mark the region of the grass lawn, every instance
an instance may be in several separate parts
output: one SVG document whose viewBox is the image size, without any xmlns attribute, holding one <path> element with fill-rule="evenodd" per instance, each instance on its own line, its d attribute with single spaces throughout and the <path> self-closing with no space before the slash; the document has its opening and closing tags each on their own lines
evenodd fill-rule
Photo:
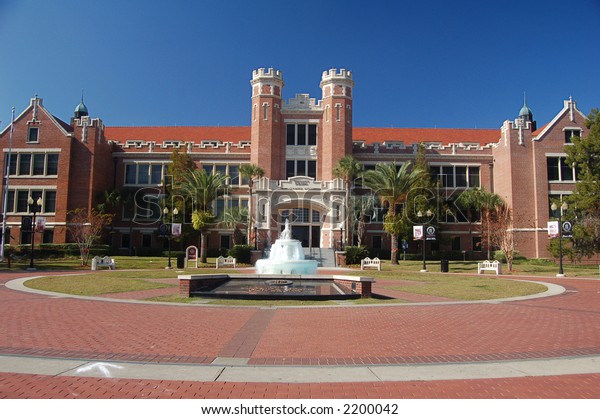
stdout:
<svg viewBox="0 0 600 419">
<path fill-rule="evenodd" d="M 214 259 L 209 259 L 207 264 L 197 269 L 173 270 L 164 270 L 167 260 L 163 257 L 116 257 L 118 269 L 114 271 L 103 270 L 90 273 L 88 267 L 81 267 L 79 259 L 53 259 L 36 261 L 37 275 L 49 274 L 48 276 L 28 281 L 27 287 L 69 294 L 91 296 L 105 294 L 156 289 L 177 286 L 176 279 L 178 274 L 187 273 L 215 273 Z M 393 265 L 384 260 L 381 273 L 375 270 L 362 271 L 355 270 L 343 274 L 372 277 L 379 281 L 379 285 L 391 290 L 449 298 L 453 300 L 466 301 L 493 299 L 534 294 L 545 291 L 545 286 L 522 281 L 513 281 L 490 274 L 475 276 L 476 261 L 450 261 L 450 274 L 440 274 L 440 261 L 427 263 L 428 273 L 420 273 L 422 261 L 401 261 L 399 265 Z M 383 300 L 374 298 L 341 302 L 329 301 L 286 300 L 276 301 L 206 299 L 194 298 L 181 298 L 177 294 L 151 298 L 155 301 L 206 304 L 249 305 L 312 305 L 369 304 L 402 303 L 402 300 Z M 535 261 L 518 261 L 514 266 L 512 274 L 517 279 L 519 275 L 534 276 L 554 276 L 558 270 L 555 263 Z M 598 267 L 594 265 L 565 264 L 565 271 L 568 276 L 579 276 L 598 277 Z M 52 270 L 73 271 L 73 275 L 61 276 L 50 274 Z M 237 271 L 230 269 L 224 269 L 217 272 L 230 273 Z M 0 270 L 6 270 L 6 265 L 4 261 L 0 266 Z M 78 275 L 76 271 L 87 270 L 85 274 Z M 14 264 L 11 270 L 19 270 Z M 168 283 L 160 279 L 172 279 Z M 466 272 L 471 275 L 459 275 Z"/>
</svg>

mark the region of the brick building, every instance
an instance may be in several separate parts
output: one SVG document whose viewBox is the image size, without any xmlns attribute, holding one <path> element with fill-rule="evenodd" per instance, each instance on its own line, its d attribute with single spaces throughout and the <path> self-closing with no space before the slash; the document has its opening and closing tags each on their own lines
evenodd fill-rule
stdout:
<svg viewBox="0 0 600 419">
<path fill-rule="evenodd" d="M 336 248 L 345 229 L 345 184 L 333 175 L 333 168 L 343 156 L 351 154 L 368 170 L 378 163 L 414 161 L 419 143 L 426 146 L 426 155 L 433 174 L 442 180 L 442 192 L 450 199 L 469 187 L 483 187 L 502 196 L 514 211 L 519 252 L 528 257 L 548 257 L 546 224 L 550 216 L 549 201 L 574 191 L 575 170 L 565 165 L 564 150 L 573 135 L 586 136 L 585 117 L 570 98 L 553 120 L 538 129 L 531 110 L 524 104 L 516 120 L 506 120 L 499 130 L 480 129 L 367 128 L 352 127 L 354 80 L 350 71 L 332 69 L 323 73 L 320 83 L 322 97 L 318 100 L 301 93 L 287 100 L 283 99 L 284 80 L 281 72 L 273 69 L 259 69 L 252 72 L 251 89 L 250 127 L 106 127 L 99 118 L 91 118 L 82 99 L 69 123 L 57 119 L 43 105 L 42 99 L 36 97 L 15 120 L 11 143 L 10 125 L 0 133 L 2 167 L 6 168 L 10 150 L 9 178 L 3 178 L 3 192 L 7 190 L 6 213 L 7 241 L 11 244 L 30 244 L 30 235 L 20 231 L 22 217 L 30 214 L 27 198 L 43 199 L 40 214 L 46 221 L 43 233 L 35 236 L 36 243 L 61 243 L 69 240 L 67 229 L 67 212 L 79 208 L 91 208 L 103 201 L 104 192 L 116 189 L 135 195 L 134 206 L 120 205 L 111 229 L 110 242 L 115 253 L 144 253 L 163 248 L 165 240 L 156 234 L 164 204 L 162 192 L 163 181 L 173 150 L 185 150 L 199 167 L 229 175 L 228 193 L 213 204 L 218 216 L 227 208 L 248 206 L 250 198 L 260 245 L 265 246 L 276 238 L 284 220 L 290 218 L 295 236 L 309 248 Z M 449 214 L 440 220 L 440 239 L 434 245 L 434 250 L 479 252 L 480 225 L 470 223 L 458 214 Z M 375 249 L 389 249 L 389 240 L 382 227 L 383 208 L 375 208 L 367 228 L 367 245 Z M 247 182 L 238 175 L 241 163 L 253 163 L 265 169 L 265 176 L 256 183 L 251 197 Z M 216 224 L 209 234 L 209 249 L 230 248 L 232 230 Z"/>
</svg>

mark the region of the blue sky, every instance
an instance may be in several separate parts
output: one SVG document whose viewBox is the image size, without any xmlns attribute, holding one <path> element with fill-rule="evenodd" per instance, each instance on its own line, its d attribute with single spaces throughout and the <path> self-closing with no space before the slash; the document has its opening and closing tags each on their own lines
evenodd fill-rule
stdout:
<svg viewBox="0 0 600 419">
<path fill-rule="evenodd" d="M 18 115 L 36 93 L 44 99 L 44 105 L 59 118 L 69 120 L 84 88 L 85 102 L 92 116 L 102 118 L 107 126 L 155 125 L 250 125 L 250 81 L 252 69 L 271 66 L 283 72 L 285 99 L 304 92 L 320 99 L 319 82 L 323 71 L 332 67 L 352 69 L 354 77 L 354 125 L 364 127 L 392 127 L 499 128 L 504 120 L 517 117 L 525 93 L 539 125 L 551 120 L 571 94 L 585 114 L 600 104 L 600 54 L 597 43 L 600 20 L 600 0 L 412 1 L 255 0 L 251 1 L 54 0 L 0 0 L 0 130 L 10 122 L 10 110 L 14 106 Z"/>
</svg>

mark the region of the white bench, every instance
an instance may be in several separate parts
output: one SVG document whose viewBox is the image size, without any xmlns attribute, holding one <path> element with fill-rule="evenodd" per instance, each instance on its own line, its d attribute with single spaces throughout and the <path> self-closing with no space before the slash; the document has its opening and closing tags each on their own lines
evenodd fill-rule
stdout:
<svg viewBox="0 0 600 419">
<path fill-rule="evenodd" d="M 484 262 L 479 262 L 478 265 L 478 274 L 481 274 L 486 271 L 493 271 L 498 275 L 502 273 L 501 270 L 501 264 L 500 262 L 496 260 L 492 261 L 485 260 Z"/>
<path fill-rule="evenodd" d="M 376 257 L 373 259 L 371 259 L 367 257 L 367 258 L 361 260 L 361 270 L 363 270 L 366 268 L 376 268 L 379 272 L 381 269 L 381 263 L 380 259 Z"/>
<path fill-rule="evenodd" d="M 107 256 L 103 257 L 96 256 L 92 258 L 91 269 L 92 270 L 96 270 L 99 268 L 104 267 L 108 267 L 110 271 L 111 270 L 116 269 L 116 263 L 114 259 Z"/>
<path fill-rule="evenodd" d="M 216 267 L 217 269 L 222 267 L 229 266 L 233 266 L 233 268 L 236 268 L 236 259 L 231 256 L 226 257 L 220 256 L 216 259 Z"/>
</svg>

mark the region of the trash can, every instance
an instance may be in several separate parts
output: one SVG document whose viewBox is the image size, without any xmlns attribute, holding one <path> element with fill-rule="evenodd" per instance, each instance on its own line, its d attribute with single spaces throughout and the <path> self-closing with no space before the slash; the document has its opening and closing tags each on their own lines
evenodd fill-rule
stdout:
<svg viewBox="0 0 600 419">
<path fill-rule="evenodd" d="M 445 259 L 442 259 L 441 262 L 441 272 L 449 272 L 449 261 Z"/>
<path fill-rule="evenodd" d="M 178 255 L 177 256 L 177 269 L 183 269 L 185 266 L 185 256 L 184 254 L 180 254 Z"/>
</svg>

